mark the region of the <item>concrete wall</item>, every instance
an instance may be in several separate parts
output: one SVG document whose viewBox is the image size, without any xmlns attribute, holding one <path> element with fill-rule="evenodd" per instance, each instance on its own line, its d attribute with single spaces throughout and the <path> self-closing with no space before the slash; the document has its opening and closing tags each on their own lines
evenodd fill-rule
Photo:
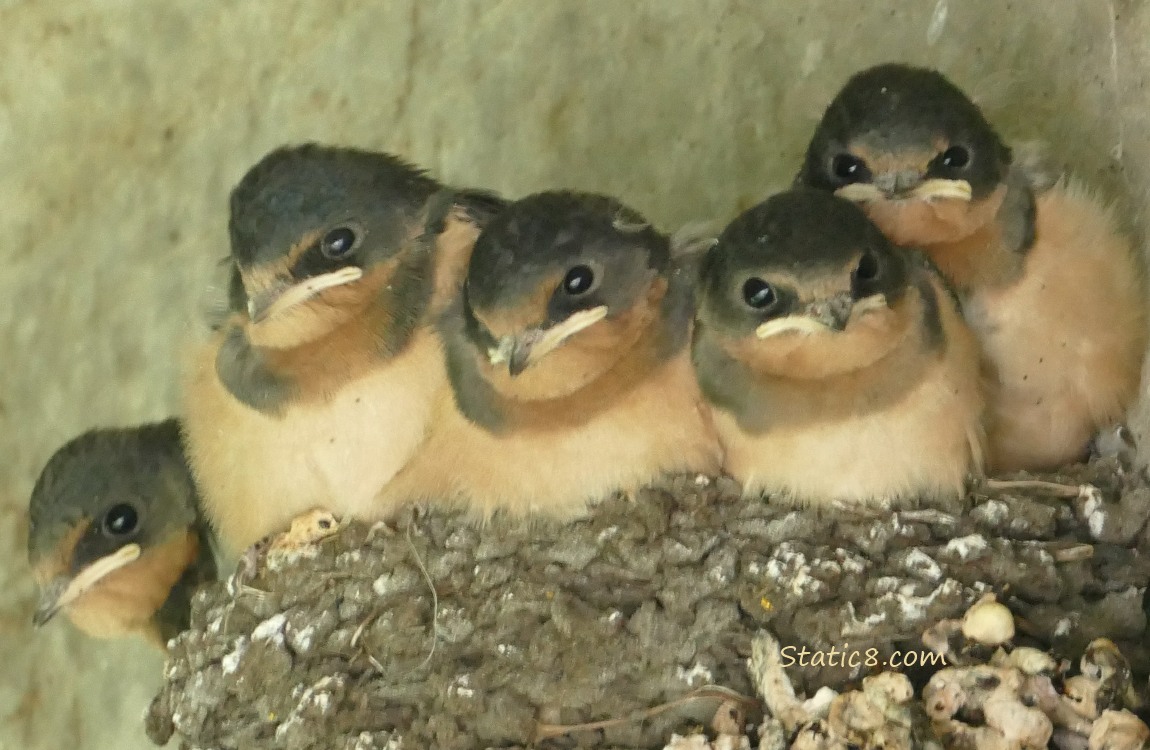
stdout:
<svg viewBox="0 0 1150 750">
<path fill-rule="evenodd" d="M 143 644 L 100 644 L 80 637 L 62 620 L 34 634 L 28 626 L 36 596 L 23 558 L 26 500 L 41 465 L 61 442 L 89 426 L 157 419 L 175 408 L 180 344 L 198 332 L 216 261 L 226 254 L 226 192 L 254 160 L 279 143 L 312 139 L 397 151 L 449 181 L 488 186 L 513 195 L 556 185 L 618 193 L 667 228 L 698 218 L 726 219 L 789 180 L 812 126 L 847 75 L 871 63 L 894 59 L 937 65 L 976 95 L 1009 137 L 1052 139 L 1057 156 L 1136 207 L 1145 204 L 1150 183 L 1150 115 L 1146 95 L 1150 9 L 1138 1 L 1058 0 L 1042 2 L 879 0 L 861 4 L 835 0 L 389 0 L 378 2 L 74 0 L 0 0 L 0 343 L 0 653 L 8 659 L 0 674 L 0 748 L 146 748 L 139 717 L 157 682 L 160 659 Z"/>
</svg>

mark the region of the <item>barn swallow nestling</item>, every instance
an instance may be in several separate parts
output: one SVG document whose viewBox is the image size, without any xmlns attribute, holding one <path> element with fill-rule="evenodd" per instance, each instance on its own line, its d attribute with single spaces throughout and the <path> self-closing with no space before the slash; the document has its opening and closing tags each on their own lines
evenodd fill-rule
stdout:
<svg viewBox="0 0 1150 750">
<path fill-rule="evenodd" d="M 377 517 L 376 495 L 422 443 L 435 394 L 446 382 L 441 350 L 429 321 L 461 280 L 482 212 L 498 209 L 499 200 L 444 189 L 426 174 L 390 155 L 307 144 L 271 152 L 245 175 L 231 195 L 230 236 L 238 280 L 229 291 L 235 310 L 207 346 L 195 355 L 185 393 L 185 419 L 190 458 L 209 518 L 232 553 L 288 526 L 291 519 L 319 505 L 340 516 Z"/>
<path fill-rule="evenodd" d="M 988 421 L 988 462 L 994 470 L 1049 469 L 1084 457 L 1095 432 L 1120 422 L 1137 392 L 1147 338 L 1143 270 L 1129 240 L 1121 235 L 1109 210 L 1083 188 L 1065 181 L 1040 191 L 1025 166 L 1019 164 L 977 107 L 962 91 L 936 71 L 891 64 L 868 69 L 852 77 L 831 103 L 813 137 L 797 181 L 858 202 L 893 242 L 922 248 L 959 290 L 968 320 L 996 373 Z"/>
<path fill-rule="evenodd" d="M 608 196 L 548 191 L 512 203 L 484 229 L 476 243 L 463 289 L 440 323 L 451 386 L 441 397 L 431 434 L 420 454 L 389 489 L 397 499 L 455 500 L 486 516 L 500 508 L 513 514 L 571 517 L 582 514 L 590 503 L 618 491 L 631 491 L 666 474 L 684 472 L 716 473 L 721 464 L 717 439 L 692 374 L 687 349 L 693 306 L 693 276 L 683 268 L 687 254 L 675 254 L 669 239 L 651 227 L 640 215 Z"/>
<path fill-rule="evenodd" d="M 215 570 L 205 525 L 201 523 L 195 487 L 180 443 L 179 424 L 173 419 L 158 424 L 90 431 L 65 444 L 48 462 L 34 488 L 30 502 L 29 561 L 43 593 L 33 621 L 40 626 L 63 611 L 81 631 L 96 637 L 115 637 L 137 632 L 161 644 L 187 626 L 193 589 L 198 583 L 214 578 Z"/>
<path fill-rule="evenodd" d="M 797 503 L 902 504 L 921 496 L 948 497 L 963 493 L 968 475 L 980 472 L 982 457 L 982 375 L 976 341 L 963 322 L 956 300 L 929 262 L 917 253 L 892 245 L 856 205 L 820 191 L 800 189 L 776 195 L 741 215 L 728 226 L 703 261 L 693 356 L 703 393 L 711 403 L 725 454 L 725 468 L 751 494 L 772 493 Z"/>
</svg>

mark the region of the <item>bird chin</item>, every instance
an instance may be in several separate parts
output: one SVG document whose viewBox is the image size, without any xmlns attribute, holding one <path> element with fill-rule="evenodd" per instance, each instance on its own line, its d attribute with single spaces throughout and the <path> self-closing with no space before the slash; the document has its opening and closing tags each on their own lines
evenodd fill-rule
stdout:
<svg viewBox="0 0 1150 750">
<path fill-rule="evenodd" d="M 73 603 L 94 586 L 113 572 L 139 559 L 142 551 L 138 544 L 133 543 L 124 546 L 112 553 L 96 560 L 71 578 L 61 577 L 55 579 L 45 588 L 34 617 L 34 624 L 38 627 L 47 623 L 60 611 Z"/>
<path fill-rule="evenodd" d="M 363 278 L 363 269 L 355 266 L 349 266 L 327 274 L 312 277 L 278 291 L 270 292 L 273 296 L 265 302 L 259 302 L 259 297 L 249 299 L 248 306 L 249 317 L 255 325 L 272 319 L 306 302 L 325 290 L 353 283 Z"/>
</svg>

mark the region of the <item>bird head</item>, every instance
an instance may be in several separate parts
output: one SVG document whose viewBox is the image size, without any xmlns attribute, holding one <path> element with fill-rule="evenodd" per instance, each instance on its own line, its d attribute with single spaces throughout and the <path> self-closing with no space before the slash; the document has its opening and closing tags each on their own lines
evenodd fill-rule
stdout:
<svg viewBox="0 0 1150 750">
<path fill-rule="evenodd" d="M 871 217 L 896 243 L 913 245 L 958 239 L 977 228 L 967 219 L 972 207 L 999 193 L 1011 162 L 1011 154 L 975 103 L 938 71 L 890 63 L 868 69 L 853 76 L 831 102 L 814 133 L 795 183 L 831 192 L 863 205 Z M 994 214 L 979 213 L 982 223 Z"/>
<path fill-rule="evenodd" d="M 481 360 L 481 369 L 496 387 L 524 398 L 552 398 L 573 392 L 614 366 L 635 344 L 657 312 L 657 300 L 667 290 L 664 275 L 670 260 L 669 241 L 634 211 L 606 196 L 549 191 L 513 203 L 481 232 L 473 251 L 462 295 L 469 338 Z"/>
<path fill-rule="evenodd" d="M 897 308 L 907 289 L 909 274 L 908 254 L 891 244 L 856 205 L 829 194 L 806 188 L 778 194 L 745 212 L 728 225 L 702 263 L 698 317 L 701 327 L 730 343 L 732 356 L 753 362 L 754 368 L 790 377 L 819 377 L 860 368 L 880 358 L 898 341 Z"/>
<path fill-rule="evenodd" d="M 397 274 L 398 268 L 423 235 L 422 213 L 429 198 L 440 188 L 436 182 L 415 167 L 387 154 L 311 144 L 274 150 L 250 169 L 232 192 L 229 228 L 233 258 L 244 293 L 232 299 L 242 303 L 250 340 L 257 346 L 287 349 L 318 338 L 361 316 L 374 305 L 397 308 L 386 312 L 393 317 L 410 317 L 410 311 L 401 308 L 418 304 L 406 296 L 427 274 Z"/>
<path fill-rule="evenodd" d="M 150 609 L 145 618 L 159 608 L 198 550 L 193 542 L 198 516 L 195 488 L 180 445 L 179 427 L 174 419 L 163 423 L 132 428 L 92 430 L 63 445 L 49 460 L 34 487 L 30 502 L 29 561 L 42 592 L 33 622 L 40 627 L 60 612 L 83 609 L 104 591 L 109 606 Z M 133 616 L 126 612 L 100 614 L 95 619 L 103 621 Z M 126 602 L 137 594 L 148 602 Z M 135 575 L 149 579 L 134 582 Z M 82 627 L 81 619 L 72 617 Z"/>
</svg>

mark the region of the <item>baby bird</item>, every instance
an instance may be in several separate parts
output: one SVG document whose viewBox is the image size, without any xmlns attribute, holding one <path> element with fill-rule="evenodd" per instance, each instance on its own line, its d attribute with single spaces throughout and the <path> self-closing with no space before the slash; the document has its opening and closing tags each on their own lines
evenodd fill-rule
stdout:
<svg viewBox="0 0 1150 750">
<path fill-rule="evenodd" d="M 997 376 L 989 395 L 988 458 L 992 470 L 1045 470 L 1085 458 L 1094 433 L 1121 421 L 1138 391 L 1142 359 L 1147 341 L 1144 271 L 1128 239 L 1120 234 L 1110 213 L 1088 191 L 1073 183 L 1060 183 L 1038 194 L 1025 166 L 1012 164 L 1012 155 L 973 101 L 937 71 L 888 63 L 853 76 L 829 106 L 812 139 L 797 182 L 856 201 L 893 242 L 922 248 L 960 292 L 966 316 Z"/>
<path fill-rule="evenodd" d="M 426 174 L 390 155 L 307 144 L 273 151 L 245 175 L 231 195 L 230 233 L 236 277 L 231 286 L 232 315 L 208 343 L 193 355 L 185 391 L 185 424 L 191 462 L 209 517 L 231 553 L 287 527 L 291 519 L 319 505 L 342 517 L 377 518 L 382 512 L 376 496 L 423 443 L 435 395 L 446 383 L 442 353 L 431 322 L 462 278 L 482 213 L 497 210 L 500 201 L 445 190 Z"/>
<path fill-rule="evenodd" d="M 728 471 L 750 493 L 770 493 L 797 503 L 889 506 L 912 501 L 920 496 L 949 497 L 963 494 L 968 475 L 980 472 L 983 452 L 981 371 L 976 341 L 964 323 L 955 298 L 930 264 L 917 253 L 892 245 L 853 203 L 815 190 L 799 189 L 777 195 L 743 213 L 728 226 L 703 261 L 693 358 L 703 393 L 713 407 Z"/>
<path fill-rule="evenodd" d="M 430 437 L 418 456 L 388 489 L 395 499 L 446 500 L 462 503 L 484 517 L 497 510 L 561 518 L 577 517 L 593 502 L 617 491 L 632 491 L 667 474 L 685 472 L 715 473 L 721 464 L 717 439 L 689 365 L 688 344 L 693 306 L 692 276 L 675 256 L 669 239 L 649 226 L 642 216 L 610 197 L 567 192 L 545 192 L 512 203 L 484 229 L 476 243 L 463 289 L 440 323 L 451 385 L 440 398 Z"/>
<path fill-rule="evenodd" d="M 205 525 L 200 522 L 195 488 L 181 447 L 178 422 L 170 421 L 130 428 L 92 430 L 60 447 L 44 468 L 30 498 L 29 562 L 43 593 L 34 620 L 39 627 L 63 610 L 79 629 L 91 636 L 107 638 L 139 633 L 160 646 L 188 625 L 191 594 L 198 583 L 215 578 L 215 569 Z"/>
</svg>

